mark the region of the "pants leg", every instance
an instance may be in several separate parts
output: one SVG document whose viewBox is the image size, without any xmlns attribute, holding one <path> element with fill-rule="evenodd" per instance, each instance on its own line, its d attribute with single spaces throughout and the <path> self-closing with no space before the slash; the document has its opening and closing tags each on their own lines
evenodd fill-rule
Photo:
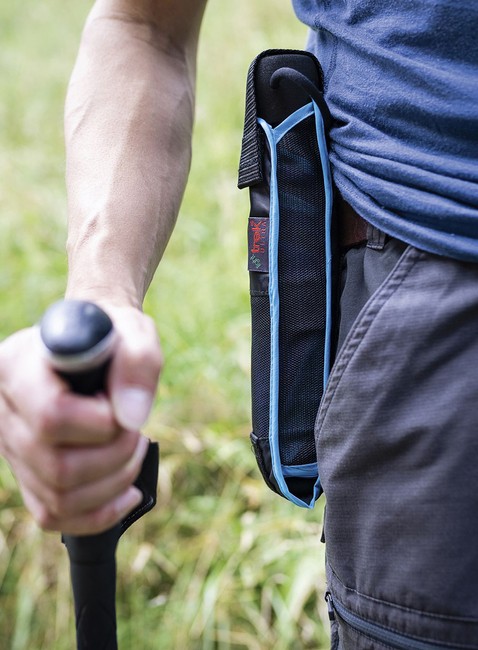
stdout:
<svg viewBox="0 0 478 650">
<path fill-rule="evenodd" d="M 478 648 L 478 431 L 478 266 L 429 255 L 410 247 L 405 249 L 391 240 L 387 255 L 372 249 L 358 251 L 347 259 L 349 280 L 343 287 L 343 316 L 339 342 L 340 348 L 317 419 L 316 434 L 320 475 L 327 502 L 325 529 L 329 586 L 334 598 L 360 618 L 411 638 L 411 650 L 422 640 L 459 648 Z M 345 627 L 339 619 L 340 650 L 376 650 L 388 647 Z"/>
</svg>

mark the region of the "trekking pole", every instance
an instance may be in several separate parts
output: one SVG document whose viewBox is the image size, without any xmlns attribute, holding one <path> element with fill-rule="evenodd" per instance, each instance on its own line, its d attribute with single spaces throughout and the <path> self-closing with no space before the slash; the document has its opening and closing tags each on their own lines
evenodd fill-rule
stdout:
<svg viewBox="0 0 478 650">
<path fill-rule="evenodd" d="M 143 492 L 143 502 L 123 521 L 101 534 L 81 536 L 63 535 L 62 539 L 68 551 L 75 607 L 77 650 L 117 650 L 115 594 L 116 596 L 116 546 L 121 535 L 133 522 L 152 508 L 156 501 L 156 489 L 159 452 L 157 443 L 150 443 L 140 476 L 134 484 Z M 51 365 L 69 384 L 74 392 L 85 395 L 93 395 L 104 390 L 108 369 L 114 350 L 115 334 L 111 320 L 102 310 L 92 303 L 72 300 L 56 303 L 49 308 L 42 319 L 40 331 Z"/>
</svg>

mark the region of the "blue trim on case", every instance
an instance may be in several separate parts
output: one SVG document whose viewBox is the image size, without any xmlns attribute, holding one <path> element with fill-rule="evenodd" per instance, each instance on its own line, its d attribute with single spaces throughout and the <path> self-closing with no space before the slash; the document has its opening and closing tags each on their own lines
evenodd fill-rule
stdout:
<svg viewBox="0 0 478 650">
<path fill-rule="evenodd" d="M 298 465 L 290 466 L 282 465 L 281 470 L 284 477 L 291 477 L 312 478 L 318 475 L 318 467 L 317 463 L 312 463 L 310 464 Z"/>
<path fill-rule="evenodd" d="M 323 385 L 325 390 L 330 370 L 330 358 L 332 327 L 332 243 L 331 239 L 332 223 L 332 208 L 333 200 L 332 181 L 323 118 L 318 106 L 314 102 L 316 133 L 324 180 L 325 198 L 325 229 L 326 239 L 325 243 L 326 251 L 326 334 L 324 358 L 324 370 Z"/>
<path fill-rule="evenodd" d="M 302 121 L 314 113 L 313 103 L 310 103 L 298 109 L 272 130 L 274 134 L 275 145 L 277 145 L 281 138 Z"/>
<path fill-rule="evenodd" d="M 320 111 L 315 103 L 311 102 L 294 112 L 274 129 L 264 120 L 258 117 L 258 123 L 264 131 L 269 145 L 271 158 L 269 241 L 269 282 L 271 346 L 269 417 L 269 443 L 271 455 L 273 475 L 283 495 L 289 500 L 300 507 L 313 508 L 321 489 L 317 463 L 293 466 L 283 466 L 280 460 L 278 410 L 279 386 L 279 308 L 280 300 L 278 288 L 278 247 L 280 214 L 277 181 L 277 156 L 276 147 L 281 138 L 289 131 L 306 118 L 315 114 L 316 134 L 324 178 L 326 207 L 326 336 L 324 356 L 324 388 L 328 378 L 330 361 L 331 317 L 332 292 L 331 285 L 332 254 L 331 238 L 332 194 L 331 179 L 323 120 Z M 290 492 L 284 477 L 295 477 L 312 478 L 317 476 L 310 502 L 303 501 Z"/>
<path fill-rule="evenodd" d="M 277 254 L 279 234 L 279 205 L 277 185 L 277 158 L 275 132 L 268 123 L 259 118 L 258 122 L 263 129 L 267 138 L 270 150 L 271 162 L 270 187 L 269 243 L 269 287 L 271 348 L 270 371 L 269 425 L 269 444 L 271 455 L 273 474 L 282 493 L 290 499 L 294 496 L 290 494 L 282 473 L 278 437 L 279 424 L 278 419 L 279 373 L 279 302 L 278 279 L 278 258 Z"/>
</svg>

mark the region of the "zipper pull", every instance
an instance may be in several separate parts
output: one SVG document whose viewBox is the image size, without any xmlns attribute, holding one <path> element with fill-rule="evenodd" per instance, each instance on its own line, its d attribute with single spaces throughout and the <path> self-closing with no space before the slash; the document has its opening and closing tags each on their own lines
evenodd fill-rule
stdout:
<svg viewBox="0 0 478 650">
<path fill-rule="evenodd" d="M 327 604 L 328 613 L 328 617 L 330 621 L 334 621 L 335 619 L 335 613 L 333 601 L 330 591 L 326 591 L 325 595 L 324 597 Z"/>
</svg>

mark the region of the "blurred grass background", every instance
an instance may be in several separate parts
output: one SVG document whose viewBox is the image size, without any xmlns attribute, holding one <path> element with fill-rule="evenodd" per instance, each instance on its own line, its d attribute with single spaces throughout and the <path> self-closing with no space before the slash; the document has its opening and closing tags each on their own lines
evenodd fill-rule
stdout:
<svg viewBox="0 0 478 650">
<path fill-rule="evenodd" d="M 236 176 L 242 131 L 245 79 L 249 63 L 258 52 L 269 47 L 302 47 L 307 33 L 293 16 L 288 0 L 210 0 L 204 22 L 200 55 L 193 167 L 178 226 L 148 295 L 145 307 L 157 322 L 166 359 L 162 383 L 147 433 L 162 444 L 158 508 L 124 535 L 119 547 L 118 614 L 120 648 L 179 650 L 280 650 L 325 649 L 327 645 L 327 616 L 322 597 L 324 588 L 323 547 L 319 542 L 323 505 L 308 513 L 273 495 L 261 480 L 249 447 L 249 313 L 245 247 L 247 194 L 236 189 Z M 62 296 L 66 272 L 64 247 L 66 228 L 62 118 L 65 89 L 77 49 L 81 27 L 92 2 L 76 0 L 25 1 L 0 4 L 0 302 L 0 337 L 37 321 L 48 304 Z M 13 650 L 40 649 L 71 650 L 74 646 L 74 626 L 66 554 L 57 535 L 41 533 L 26 514 L 7 464 L 0 462 L 0 648 Z"/>
</svg>

